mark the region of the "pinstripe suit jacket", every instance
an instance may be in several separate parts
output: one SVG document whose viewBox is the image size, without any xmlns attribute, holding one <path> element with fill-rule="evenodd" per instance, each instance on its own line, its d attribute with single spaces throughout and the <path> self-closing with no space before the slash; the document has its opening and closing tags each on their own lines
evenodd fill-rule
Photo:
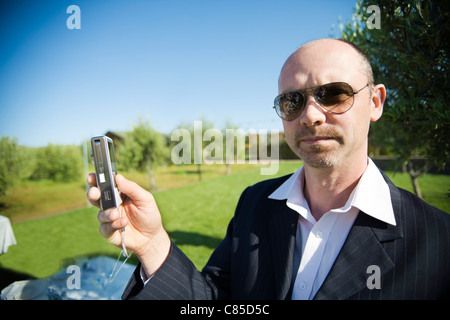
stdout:
<svg viewBox="0 0 450 320">
<path fill-rule="evenodd" d="M 150 281 L 143 288 L 138 266 L 123 294 L 123 299 L 290 299 L 294 280 L 293 260 L 298 214 L 286 206 L 285 201 L 267 199 L 269 195 L 290 176 L 264 181 L 246 189 L 241 196 L 235 214 L 228 227 L 226 236 L 219 246 L 213 253 L 203 271 L 199 272 L 188 258 L 173 243 L 168 258 Z M 440 299 L 449 297 L 450 290 L 450 215 L 427 204 L 412 194 L 395 186 L 385 177 L 389 186 L 397 225 L 389 225 L 360 212 L 330 272 L 316 295 L 314 299 Z M 372 265 L 379 266 L 381 289 L 369 289 L 367 285 L 369 277 L 376 276 L 366 269 Z"/>
</svg>

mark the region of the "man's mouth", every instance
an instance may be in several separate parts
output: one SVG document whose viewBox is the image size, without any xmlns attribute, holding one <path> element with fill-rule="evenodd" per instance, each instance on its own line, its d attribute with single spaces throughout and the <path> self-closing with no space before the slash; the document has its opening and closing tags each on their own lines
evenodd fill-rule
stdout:
<svg viewBox="0 0 450 320">
<path fill-rule="evenodd" d="M 339 145 L 343 145 L 344 143 L 343 135 L 338 130 L 331 128 L 324 128 L 320 130 L 314 130 L 310 128 L 303 128 L 296 132 L 295 138 L 299 147 L 302 143 L 305 146 L 318 147 L 316 148 L 327 147 L 331 147 L 336 141 Z"/>
<path fill-rule="evenodd" d="M 304 137 L 300 139 L 299 138 L 299 142 L 303 142 L 310 145 L 319 144 L 332 140 L 336 140 L 336 138 L 335 137 L 321 136 L 310 136 L 308 137 Z"/>
</svg>

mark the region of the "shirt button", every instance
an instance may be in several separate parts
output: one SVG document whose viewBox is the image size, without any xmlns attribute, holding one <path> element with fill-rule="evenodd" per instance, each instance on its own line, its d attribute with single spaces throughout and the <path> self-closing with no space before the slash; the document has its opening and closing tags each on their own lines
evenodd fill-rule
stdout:
<svg viewBox="0 0 450 320">
<path fill-rule="evenodd" d="M 305 282 L 301 282 L 299 285 L 300 290 L 305 290 L 307 288 L 307 284 Z"/>
<path fill-rule="evenodd" d="M 321 231 L 317 231 L 316 233 L 316 237 L 320 239 L 323 237 L 323 233 Z"/>
</svg>

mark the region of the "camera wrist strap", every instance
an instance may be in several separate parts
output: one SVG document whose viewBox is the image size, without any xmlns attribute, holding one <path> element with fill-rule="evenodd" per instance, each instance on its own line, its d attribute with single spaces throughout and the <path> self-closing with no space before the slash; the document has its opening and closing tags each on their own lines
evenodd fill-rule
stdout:
<svg viewBox="0 0 450 320">
<path fill-rule="evenodd" d="M 121 236 L 122 248 L 121 252 L 119 254 L 113 269 L 110 274 L 109 276 L 108 283 L 112 283 L 123 266 L 130 257 L 131 257 L 132 253 L 128 253 L 125 246 L 125 237 L 124 232 L 125 234 L 125 228 L 122 228 L 120 231 Z M 122 255 L 126 258 L 125 259 L 117 270 L 115 273 L 115 271 L 117 267 L 117 265 Z M 120 214 L 121 216 L 121 212 L 119 208 Z"/>
</svg>

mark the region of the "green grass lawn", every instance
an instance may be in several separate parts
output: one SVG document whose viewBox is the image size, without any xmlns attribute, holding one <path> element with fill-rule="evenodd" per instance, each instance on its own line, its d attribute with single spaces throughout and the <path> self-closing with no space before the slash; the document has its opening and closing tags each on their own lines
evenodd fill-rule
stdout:
<svg viewBox="0 0 450 320">
<path fill-rule="evenodd" d="M 238 172 L 227 176 L 221 175 L 173 189 L 161 191 L 154 193 L 162 215 L 164 224 L 171 237 L 194 262 L 200 268 L 205 264 L 210 254 L 224 236 L 227 225 L 232 216 L 239 197 L 245 187 L 268 177 L 261 176 L 259 168 L 252 167 L 243 172 Z M 8 253 L 0 257 L 0 266 L 40 278 L 48 276 L 58 270 L 70 259 L 76 256 L 107 255 L 116 258 L 120 250 L 108 244 L 98 233 L 97 208 L 92 207 L 76 210 L 50 217 L 34 220 L 13 223 L 13 227 L 16 238 L 18 244 L 9 248 Z M 281 166 L 278 175 L 286 174 L 295 171 L 300 164 L 291 162 Z M 137 263 L 137 258 L 128 260 L 133 263 Z"/>
<path fill-rule="evenodd" d="M 7 217 L 13 222 L 53 215 L 86 206 L 87 202 L 85 196 L 86 193 L 84 181 L 66 183 L 43 180 L 44 181 L 32 181 L 20 182 L 8 191 L 8 195 L 0 196 L 0 214 Z"/>
<path fill-rule="evenodd" d="M 198 268 L 203 268 L 214 248 L 218 245 L 225 234 L 228 223 L 232 216 L 241 192 L 248 186 L 270 177 L 260 175 L 259 168 L 250 168 L 228 175 L 215 175 L 196 183 L 156 192 L 154 194 L 160 209 L 165 227 L 174 241 L 191 259 Z M 13 223 L 13 228 L 18 244 L 10 247 L 8 253 L 0 257 L 0 267 L 26 273 L 39 278 L 49 276 L 61 268 L 65 262 L 77 256 L 107 255 L 116 258 L 120 250 L 108 244 L 98 233 L 97 208 L 90 207 L 71 211 L 62 214 L 40 219 Z M 447 212 L 450 212 L 450 203 L 448 195 L 450 187 L 450 176 L 436 175 L 426 175 L 419 180 L 425 200 Z M 408 175 L 387 173 L 398 186 L 411 190 Z M 279 176 L 293 172 L 299 167 L 299 162 L 280 163 Z M 130 261 L 137 264 L 136 257 Z M 82 196 L 84 201 L 84 191 Z"/>
</svg>

